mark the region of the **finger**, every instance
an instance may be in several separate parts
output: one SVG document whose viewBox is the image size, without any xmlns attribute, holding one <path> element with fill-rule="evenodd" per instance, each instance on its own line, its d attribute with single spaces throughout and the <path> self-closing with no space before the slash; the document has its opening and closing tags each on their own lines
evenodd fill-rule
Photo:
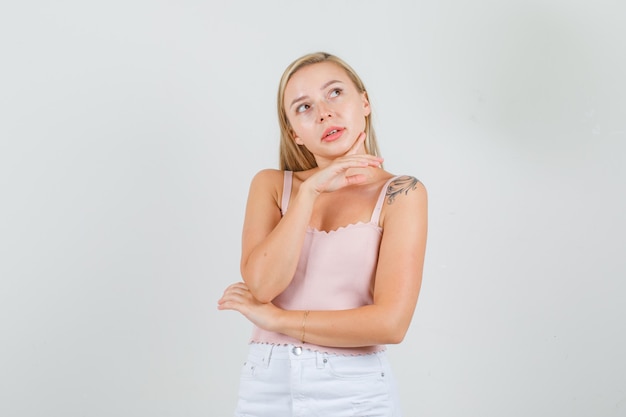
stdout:
<svg viewBox="0 0 626 417">
<path fill-rule="evenodd" d="M 245 296 L 252 297 L 246 285 L 242 283 L 236 283 L 227 287 L 222 296 L 218 301 L 218 304 L 222 303 L 224 299 L 225 300 L 233 297 L 234 296 Z"/>
<path fill-rule="evenodd" d="M 384 159 L 381 157 L 368 154 L 353 154 L 355 155 L 346 156 L 336 159 L 334 164 L 335 168 L 344 167 L 356 166 L 361 165 L 373 165 L 380 164 Z"/>
<path fill-rule="evenodd" d="M 233 297 L 237 296 L 238 297 L 253 298 L 249 291 L 247 289 L 243 289 L 238 287 L 232 287 L 234 288 L 230 288 L 223 294 L 222 298 Z"/>
<path fill-rule="evenodd" d="M 362 144 L 364 143 L 366 136 L 365 132 L 361 132 L 357 138 L 357 139 L 350 149 L 348 151 L 345 155 L 352 155 L 356 154 Z"/>
<path fill-rule="evenodd" d="M 224 292 L 225 293 L 229 291 L 236 290 L 244 291 L 248 291 L 248 288 L 246 284 L 242 282 L 239 282 L 232 284 L 227 287 Z"/>
<path fill-rule="evenodd" d="M 339 166 L 342 171 L 347 169 L 354 168 L 358 168 L 370 166 L 375 167 L 380 167 L 383 161 L 382 157 L 366 154 L 361 154 L 355 155 L 349 157 L 345 157 L 339 162 Z"/>
<path fill-rule="evenodd" d="M 355 185 L 363 183 L 367 181 L 367 176 L 364 174 L 356 174 L 354 175 L 346 176 L 345 180 L 348 186 L 349 185 Z"/>
<path fill-rule="evenodd" d="M 228 292 L 222 297 L 218 300 L 218 308 L 226 308 L 233 309 L 232 305 L 233 306 L 239 306 L 244 305 L 250 302 L 250 297 L 248 297 L 244 294 L 230 291 Z"/>
<path fill-rule="evenodd" d="M 237 311 L 243 314 L 244 309 L 242 304 L 232 301 L 228 301 L 221 304 L 218 304 L 218 310 L 230 310 Z"/>
</svg>

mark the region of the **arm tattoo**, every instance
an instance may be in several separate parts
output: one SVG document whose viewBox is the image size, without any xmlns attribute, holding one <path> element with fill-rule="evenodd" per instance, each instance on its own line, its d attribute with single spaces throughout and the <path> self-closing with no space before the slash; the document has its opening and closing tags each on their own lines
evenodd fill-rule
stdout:
<svg viewBox="0 0 626 417">
<path fill-rule="evenodd" d="M 415 190 L 418 182 L 417 178 L 410 176 L 401 176 L 390 183 L 390 184 L 386 192 L 387 200 L 387 204 L 393 204 L 397 196 L 403 193 L 406 195 L 411 190 Z"/>
</svg>

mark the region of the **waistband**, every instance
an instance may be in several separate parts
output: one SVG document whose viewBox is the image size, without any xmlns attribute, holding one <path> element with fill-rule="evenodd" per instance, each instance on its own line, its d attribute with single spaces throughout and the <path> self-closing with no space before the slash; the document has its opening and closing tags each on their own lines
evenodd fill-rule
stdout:
<svg viewBox="0 0 626 417">
<path fill-rule="evenodd" d="M 314 361 L 318 368 L 323 368 L 330 358 L 349 358 L 370 357 L 374 356 L 385 357 L 385 351 L 380 351 L 356 355 L 345 355 L 333 353 L 321 352 L 308 349 L 299 345 L 289 344 L 282 345 L 263 343 L 251 343 L 249 346 L 249 355 L 256 359 L 257 363 L 261 363 L 268 367 L 271 361 Z"/>
</svg>

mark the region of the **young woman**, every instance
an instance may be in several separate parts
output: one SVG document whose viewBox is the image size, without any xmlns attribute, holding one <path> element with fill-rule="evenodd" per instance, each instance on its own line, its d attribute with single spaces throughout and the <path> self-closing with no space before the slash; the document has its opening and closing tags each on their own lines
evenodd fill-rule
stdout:
<svg viewBox="0 0 626 417">
<path fill-rule="evenodd" d="M 338 57 L 325 53 L 315 53 L 299 58 L 287 67 L 280 82 L 278 94 L 278 112 L 281 131 L 280 158 L 281 170 L 263 170 L 256 175 L 251 184 L 243 229 L 241 267 L 243 281 L 229 286 L 218 303 L 218 309 L 238 311 L 254 324 L 249 355 L 242 371 L 236 416 L 400 416 L 396 388 L 385 353 L 385 344 L 401 343 L 410 324 L 420 290 L 427 232 L 427 199 L 425 187 L 413 176 L 396 176 L 383 169 L 371 120 L 371 108 L 365 87 L 355 71 Z"/>
</svg>

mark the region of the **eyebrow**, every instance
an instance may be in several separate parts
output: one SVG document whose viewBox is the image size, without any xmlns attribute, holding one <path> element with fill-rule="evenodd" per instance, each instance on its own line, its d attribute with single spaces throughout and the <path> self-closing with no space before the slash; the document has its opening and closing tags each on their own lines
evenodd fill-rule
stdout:
<svg viewBox="0 0 626 417">
<path fill-rule="evenodd" d="M 343 83 L 342 81 L 338 80 L 331 80 L 322 85 L 323 86 L 319 89 L 322 90 L 326 89 L 329 86 L 335 83 Z M 289 107 L 289 108 L 293 107 L 293 105 L 300 101 L 304 100 L 310 97 L 306 96 L 300 96 L 292 101 Z"/>
</svg>

